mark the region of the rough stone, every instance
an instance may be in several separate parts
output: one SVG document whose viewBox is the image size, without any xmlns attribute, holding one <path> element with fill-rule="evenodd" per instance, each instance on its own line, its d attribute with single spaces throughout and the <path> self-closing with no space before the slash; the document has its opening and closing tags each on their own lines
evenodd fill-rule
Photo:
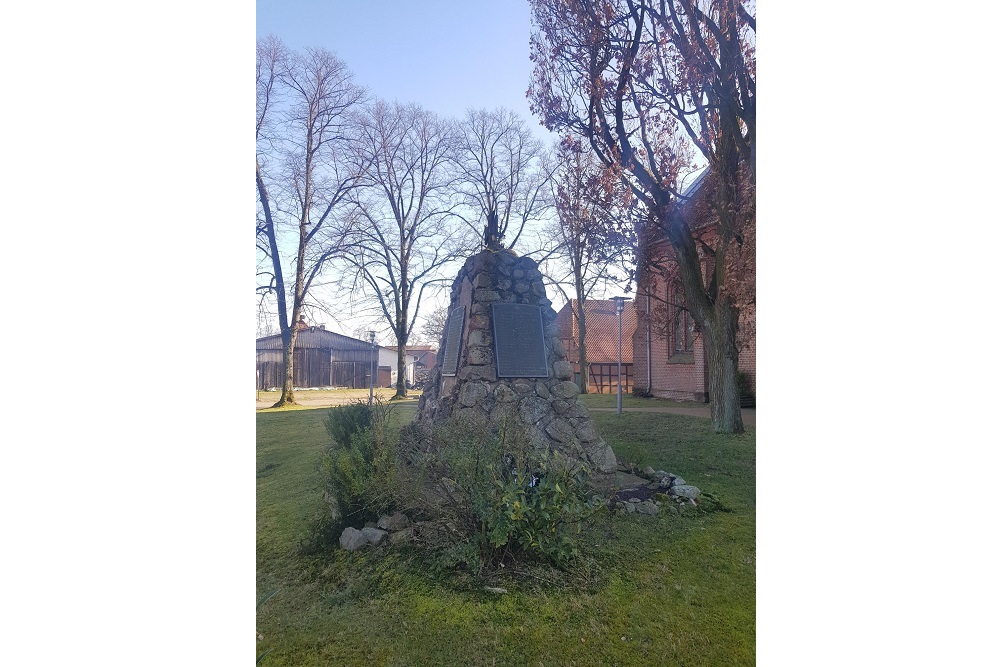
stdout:
<svg viewBox="0 0 1000 667">
<path fill-rule="evenodd" d="M 360 531 L 369 543 L 376 546 L 380 544 L 388 535 L 387 531 L 372 527 L 365 527 Z"/>
<path fill-rule="evenodd" d="M 460 379 L 464 381 L 474 380 L 481 380 L 491 382 L 497 381 L 496 369 L 492 366 L 473 366 L 469 365 L 464 367 L 459 373 Z"/>
<path fill-rule="evenodd" d="M 670 488 L 669 493 L 671 495 L 694 500 L 699 496 L 701 492 L 699 488 L 691 485 L 676 485 Z"/>
<path fill-rule="evenodd" d="M 489 273 L 486 271 L 482 271 L 477 274 L 473 282 L 473 286 L 477 288 L 485 288 L 487 289 L 492 288 L 492 282 Z"/>
<path fill-rule="evenodd" d="M 526 272 L 522 269 L 515 269 L 513 272 L 513 277 L 517 279 L 524 278 Z"/>
<path fill-rule="evenodd" d="M 552 408 L 557 414 L 562 415 L 566 413 L 569 408 L 569 405 L 567 401 L 560 399 L 555 399 L 551 401 Z"/>
<path fill-rule="evenodd" d="M 343 532 L 339 539 L 341 548 L 350 551 L 354 551 L 360 549 L 368 544 L 368 540 L 363 532 L 352 527 L 348 527 Z"/>
<path fill-rule="evenodd" d="M 380 517 L 376 525 L 377 528 L 389 531 L 397 531 L 407 527 L 410 525 L 410 520 L 403 512 L 397 512 L 397 513 Z"/>
<path fill-rule="evenodd" d="M 573 440 L 573 428 L 564 420 L 556 417 L 546 428 L 546 433 L 554 439 L 562 443 L 567 443 Z"/>
<path fill-rule="evenodd" d="M 552 394 L 559 398 L 568 399 L 574 399 L 580 392 L 579 387 L 574 382 L 566 380 L 558 383 L 551 389 Z M 585 415 L 586 413 L 586 408 L 583 408 Z"/>
<path fill-rule="evenodd" d="M 560 380 L 572 380 L 574 376 L 573 366 L 570 362 L 563 360 L 554 362 L 553 369 L 555 377 Z"/>
<path fill-rule="evenodd" d="M 653 468 L 649 466 L 646 467 L 641 470 L 641 474 L 642 476 L 648 479 L 653 479 L 655 472 Z"/>
<path fill-rule="evenodd" d="M 617 468 L 617 461 L 613 451 L 602 438 L 595 443 L 583 443 L 583 448 L 594 467 L 600 472 L 606 474 L 614 473 Z"/>
<path fill-rule="evenodd" d="M 560 341 L 562 340 L 555 339 L 552 344 L 553 353 L 560 358 L 565 358 L 566 354 L 565 345 Z"/>
<path fill-rule="evenodd" d="M 489 391 L 488 386 L 481 382 L 466 382 L 462 387 L 460 391 L 459 402 L 462 406 L 471 407 L 479 404 L 485 399 Z"/>
<path fill-rule="evenodd" d="M 389 541 L 393 546 L 397 546 L 406 542 L 412 541 L 414 534 L 414 528 L 411 526 L 392 533 L 389 536 Z"/>
<path fill-rule="evenodd" d="M 637 512 L 644 514 L 651 515 L 656 515 L 659 509 L 654 502 L 650 500 L 647 500 L 640 503 L 636 508 Z"/>
<path fill-rule="evenodd" d="M 468 356 L 468 363 L 471 365 L 485 366 L 493 363 L 493 353 L 491 348 L 479 346 L 475 347 L 470 346 Z"/>
<path fill-rule="evenodd" d="M 549 414 L 548 405 L 547 401 L 536 396 L 531 396 L 522 399 L 519 405 L 519 410 L 522 421 L 528 424 L 536 424 L 544 417 Z"/>
<path fill-rule="evenodd" d="M 498 402 L 507 403 L 514 401 L 517 397 L 517 396 L 513 389 L 509 385 L 501 384 L 494 389 L 494 395 Z"/>
<path fill-rule="evenodd" d="M 486 332 L 480 330 L 470 331 L 467 343 L 470 347 L 480 346 L 484 347 L 491 346 L 493 342 Z"/>
<path fill-rule="evenodd" d="M 475 298 L 481 302 L 494 302 L 500 300 L 500 295 L 498 291 L 477 288 Z"/>
<path fill-rule="evenodd" d="M 583 442 L 592 442 L 597 441 L 599 437 L 591 422 L 587 421 L 582 423 L 576 430 L 577 437 Z"/>
</svg>

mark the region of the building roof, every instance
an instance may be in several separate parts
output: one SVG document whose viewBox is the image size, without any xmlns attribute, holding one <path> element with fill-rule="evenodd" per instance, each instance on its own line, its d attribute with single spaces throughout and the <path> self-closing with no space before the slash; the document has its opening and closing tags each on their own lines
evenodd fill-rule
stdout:
<svg viewBox="0 0 1000 667">
<path fill-rule="evenodd" d="M 317 327 L 308 327 L 298 331 L 295 345 L 297 349 L 330 349 L 353 350 L 371 350 L 371 342 L 357 339 L 340 334 Z M 256 347 L 257 351 L 270 350 L 279 350 L 283 349 L 281 334 L 277 334 L 256 339 Z"/>
<path fill-rule="evenodd" d="M 603 363 L 618 362 L 618 319 L 615 300 L 607 300 L 586 300 L 584 305 L 587 333 L 586 339 L 588 363 Z M 570 361 L 578 361 L 575 341 L 579 331 L 576 317 L 573 312 L 577 301 L 573 299 L 557 313 L 556 323 L 560 338 L 569 339 L 570 343 L 567 347 L 567 356 Z M 633 359 L 633 351 L 632 340 L 637 320 L 634 301 L 626 301 L 623 306 L 622 321 L 622 363 L 631 363 Z"/>
</svg>

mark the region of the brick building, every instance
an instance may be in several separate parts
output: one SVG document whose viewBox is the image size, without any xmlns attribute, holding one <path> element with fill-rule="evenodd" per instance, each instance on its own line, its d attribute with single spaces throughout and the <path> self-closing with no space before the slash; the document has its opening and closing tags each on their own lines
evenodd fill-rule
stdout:
<svg viewBox="0 0 1000 667">
<path fill-rule="evenodd" d="M 652 269 L 641 270 L 637 280 L 636 301 L 637 318 L 633 341 L 636 388 L 658 397 L 705 402 L 709 401 L 709 384 L 705 344 L 691 314 L 684 307 L 684 294 L 673 249 L 665 238 L 654 238 L 648 246 Z M 741 306 L 738 337 L 743 406 L 754 405 L 756 370 L 755 308 L 752 293 L 755 272 L 751 246 L 741 281 L 750 286 L 751 297 Z M 713 268 L 712 258 L 703 248 L 713 247 L 716 232 L 713 218 L 704 201 L 711 195 L 712 180 L 705 170 L 683 193 L 691 198 L 684 206 L 702 257 L 703 274 L 707 276 Z"/>
<path fill-rule="evenodd" d="M 618 371 L 618 319 L 615 300 L 588 300 L 584 302 L 584 313 L 589 380 L 588 391 L 592 393 L 617 393 Z M 577 315 L 577 299 L 573 299 L 557 313 L 555 324 L 559 332 L 559 337 L 565 347 L 567 360 L 572 363 L 578 385 L 580 372 L 579 355 L 579 320 Z M 634 302 L 628 301 L 624 303 L 622 317 L 622 363 L 623 391 L 631 391 L 633 384 L 633 335 L 636 325 L 636 311 Z"/>
</svg>

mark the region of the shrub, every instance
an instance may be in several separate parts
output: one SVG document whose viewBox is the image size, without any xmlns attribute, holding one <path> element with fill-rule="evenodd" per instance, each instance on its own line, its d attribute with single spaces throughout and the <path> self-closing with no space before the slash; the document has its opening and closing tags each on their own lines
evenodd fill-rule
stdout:
<svg viewBox="0 0 1000 667">
<path fill-rule="evenodd" d="M 381 409 L 382 405 L 380 401 L 370 406 L 366 403 L 359 401 L 348 405 L 335 407 L 329 411 L 325 424 L 326 429 L 334 444 L 349 448 L 352 435 L 371 428 L 374 409 Z"/>
<path fill-rule="evenodd" d="M 511 414 L 502 418 L 492 427 L 481 417 L 461 418 L 420 435 L 418 445 L 408 447 L 413 462 L 407 484 L 402 485 L 404 502 L 411 507 L 418 507 L 434 521 L 450 529 L 435 532 L 433 548 L 449 563 L 464 562 L 470 569 L 481 570 L 484 566 L 508 557 L 540 558 L 566 568 L 579 554 L 576 537 L 582 526 L 603 504 L 597 497 L 591 497 L 582 465 L 550 452 L 534 448 Z M 477 562 L 471 562 L 470 554 L 477 556 Z"/>
<path fill-rule="evenodd" d="M 395 479 L 397 452 L 396 443 L 388 437 L 388 423 L 392 408 L 377 397 L 372 406 L 360 402 L 354 404 L 332 408 L 326 422 L 332 441 L 323 454 L 320 470 L 326 496 L 333 503 L 333 525 L 327 524 L 323 530 L 337 532 L 345 526 L 362 527 L 366 521 L 374 519 L 391 510 Z"/>
</svg>

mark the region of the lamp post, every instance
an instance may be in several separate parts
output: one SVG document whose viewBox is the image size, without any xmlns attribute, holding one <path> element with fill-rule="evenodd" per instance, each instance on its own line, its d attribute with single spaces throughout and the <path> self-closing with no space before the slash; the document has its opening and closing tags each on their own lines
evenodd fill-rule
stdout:
<svg viewBox="0 0 1000 667">
<path fill-rule="evenodd" d="M 626 297 L 612 297 L 616 304 L 616 309 L 618 320 L 618 362 L 617 385 L 617 414 L 622 414 L 622 379 L 621 375 L 622 359 L 622 323 L 623 305 Z"/>
<path fill-rule="evenodd" d="M 371 343 L 371 354 L 372 362 L 371 360 L 370 379 L 369 406 L 371 407 L 373 403 L 373 395 L 376 367 L 375 362 L 376 358 L 375 331 L 368 331 L 369 339 Z"/>
</svg>

